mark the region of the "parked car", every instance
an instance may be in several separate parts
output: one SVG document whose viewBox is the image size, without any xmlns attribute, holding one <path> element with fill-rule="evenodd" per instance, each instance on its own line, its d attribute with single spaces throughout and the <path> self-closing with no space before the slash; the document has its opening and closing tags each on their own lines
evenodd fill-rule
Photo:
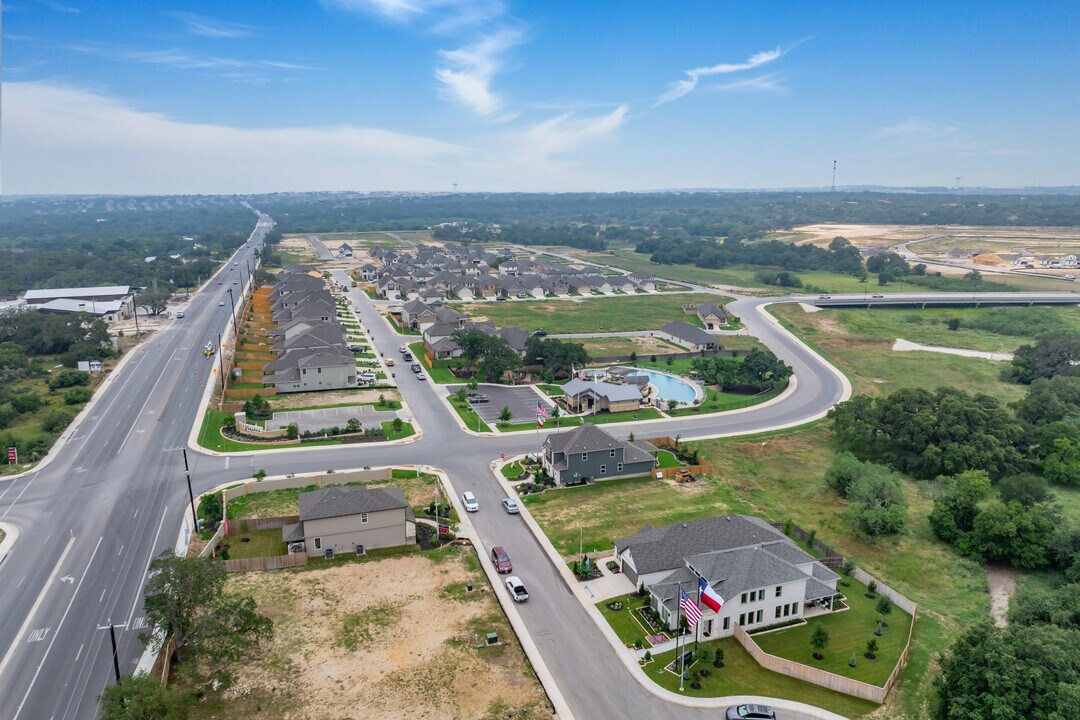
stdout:
<svg viewBox="0 0 1080 720">
<path fill-rule="evenodd" d="M 357 305 L 358 306 L 354 306 L 354 311 L 358 313 L 361 312 L 361 306 Z"/>
<path fill-rule="evenodd" d="M 1066 276 L 1065 274 L 1065 279 L 1070 280 L 1075 280 L 1076 276 L 1073 274 L 1067 274 Z"/>
<path fill-rule="evenodd" d="M 426 380 L 426 376 L 423 372 L 420 372 L 416 373 L 416 379 L 421 381 L 425 381 Z"/>
<path fill-rule="evenodd" d="M 828 294 L 820 294 L 819 297 L 819 299 L 829 299 L 832 297 Z"/>
<path fill-rule="evenodd" d="M 412 363 L 411 368 L 411 369 L 414 373 L 418 373 L 422 372 L 422 366 L 418 363 Z"/>
<path fill-rule="evenodd" d="M 881 299 L 885 297 L 884 294 L 880 293 L 876 293 L 872 295 L 873 300 L 874 299 Z"/>
<path fill-rule="evenodd" d="M 364 350 L 364 346 L 356 345 L 352 345 L 348 346 L 349 351 L 354 352 L 361 352 Z"/>
<path fill-rule="evenodd" d="M 357 377 L 361 382 L 368 383 L 373 383 L 377 378 L 377 374 L 368 372 L 370 373 L 362 373 Z"/>
<path fill-rule="evenodd" d="M 726 720 L 775 720 L 776 716 L 774 710 L 767 706 L 754 704 L 741 705 L 729 707 L 726 712 Z"/>
<path fill-rule="evenodd" d="M 507 301 L 507 298 L 501 296 L 496 298 L 496 301 L 500 301 L 502 302 Z"/>
<path fill-rule="evenodd" d="M 491 400 L 484 395 L 480 394 L 479 395 L 468 396 L 468 402 L 472 404 L 478 404 L 487 403 Z"/>
<path fill-rule="evenodd" d="M 407 346 L 402 344 L 399 348 L 399 352 L 403 354 L 405 354 L 409 352 Z"/>
<path fill-rule="evenodd" d="M 511 498 L 505 498 L 502 500 L 502 504 L 505 510 L 508 514 L 519 514 L 519 507 L 515 499 Z"/>
<path fill-rule="evenodd" d="M 494 546 L 491 552 L 491 560 L 498 573 L 510 573 L 513 569 L 512 563 L 505 549 L 501 546 Z"/>
<path fill-rule="evenodd" d="M 511 576 L 506 580 L 506 584 L 511 596 L 515 602 L 526 602 L 529 598 L 529 594 L 520 578 L 516 576 Z"/>
<path fill-rule="evenodd" d="M 532 335 L 536 337 L 545 337 L 548 335 L 547 331 L 546 331 L 542 329 L 538 329 L 533 332 Z"/>
<path fill-rule="evenodd" d="M 479 509 L 479 502 L 471 491 L 465 491 L 462 496 L 462 502 L 467 512 L 477 512 Z"/>
<path fill-rule="evenodd" d="M 180 319 L 185 317 L 185 311 L 183 310 L 178 310 L 176 313 L 176 318 Z"/>
<path fill-rule="evenodd" d="M 219 307 L 223 307 L 225 304 L 223 300 L 221 301 L 219 301 Z"/>
<path fill-rule="evenodd" d="M 411 362 L 413 360 L 413 356 L 411 353 L 407 352 L 403 355 L 403 360 L 407 362 Z"/>
</svg>

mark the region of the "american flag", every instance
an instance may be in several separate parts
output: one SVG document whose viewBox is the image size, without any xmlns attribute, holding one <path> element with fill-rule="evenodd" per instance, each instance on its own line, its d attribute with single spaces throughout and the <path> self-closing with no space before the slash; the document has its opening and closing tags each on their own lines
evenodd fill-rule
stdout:
<svg viewBox="0 0 1080 720">
<path fill-rule="evenodd" d="M 685 617 L 689 628 L 694 626 L 702 619 L 702 612 L 693 600 L 680 587 L 680 606 Z"/>
<path fill-rule="evenodd" d="M 539 428 L 544 427 L 544 416 L 538 410 L 536 417 L 537 424 Z"/>
<path fill-rule="evenodd" d="M 546 408 L 543 404 L 542 401 L 538 400 L 537 407 L 537 412 L 538 416 L 546 418 L 548 415 Z"/>
</svg>

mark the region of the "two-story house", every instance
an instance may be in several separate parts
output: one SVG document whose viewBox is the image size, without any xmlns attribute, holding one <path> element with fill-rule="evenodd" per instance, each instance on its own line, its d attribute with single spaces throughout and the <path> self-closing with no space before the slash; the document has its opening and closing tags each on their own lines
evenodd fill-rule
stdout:
<svg viewBox="0 0 1080 720">
<path fill-rule="evenodd" d="M 364 551 L 371 549 L 407 545 L 415 542 L 415 517 L 400 488 L 369 488 L 361 486 L 337 486 L 301 493 L 299 497 L 299 523 L 287 525 L 282 530 L 282 540 L 287 543 L 303 543 L 308 554 L 320 554 L 332 549 L 335 553 Z"/>
<path fill-rule="evenodd" d="M 641 445 L 619 440 L 594 424 L 584 424 L 576 428 L 548 436 L 543 443 L 542 466 L 559 484 L 579 482 L 585 479 L 598 480 L 649 474 L 657 464 L 657 459 Z"/>
</svg>

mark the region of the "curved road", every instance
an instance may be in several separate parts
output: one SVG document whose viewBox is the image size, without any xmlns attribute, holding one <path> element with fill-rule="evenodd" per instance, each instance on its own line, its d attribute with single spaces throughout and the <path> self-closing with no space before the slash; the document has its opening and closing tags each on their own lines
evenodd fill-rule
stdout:
<svg viewBox="0 0 1080 720">
<path fill-rule="evenodd" d="M 0 568 L 0 716 L 6 720 L 92 718 L 97 714 L 97 695 L 113 679 L 107 625 L 116 622 L 121 672 L 131 672 L 143 651 L 137 636 L 142 627 L 141 591 L 150 559 L 176 543 L 176 531 L 189 509 L 182 454 L 206 384 L 215 378 L 201 347 L 229 322 L 226 290 L 237 272 L 228 265 L 219 274 L 225 286 L 210 282 L 189 305 L 187 315 L 135 349 L 97 394 L 91 409 L 48 465 L 0 484 L 0 521 L 18 525 L 22 535 Z M 530 602 L 518 608 L 530 634 L 574 715 L 579 718 L 713 718 L 719 713 L 665 702 L 635 683 L 519 517 L 495 511 L 503 494 L 489 467 L 494 458 L 537 449 L 536 433 L 484 438 L 462 431 L 429 385 L 404 372 L 399 386 L 424 434 L 414 444 L 320 448 L 223 456 L 188 450 L 196 494 L 225 482 L 246 479 L 259 467 L 272 474 L 410 463 L 426 464 L 445 469 L 458 492 L 472 489 L 487 510 L 471 517 L 483 545 L 505 544 L 533 592 Z M 821 416 L 850 391 L 840 374 L 762 311 L 764 305 L 789 298 L 739 299 L 731 305 L 750 330 L 795 369 L 795 387 L 771 403 L 721 415 L 608 426 L 616 434 L 659 432 L 688 439 L 741 434 L 802 423 Z M 380 352 L 392 357 L 401 343 L 363 293 L 354 290 L 349 293 Z M 236 253 L 241 265 L 250 259 L 273 222 L 262 214 L 249 242 Z M 783 713 L 787 720 L 801 720 L 802 715 Z"/>
</svg>

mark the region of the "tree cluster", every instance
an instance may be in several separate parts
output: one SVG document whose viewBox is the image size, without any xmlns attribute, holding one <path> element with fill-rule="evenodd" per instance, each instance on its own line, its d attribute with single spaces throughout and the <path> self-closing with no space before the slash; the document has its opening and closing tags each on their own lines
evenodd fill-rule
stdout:
<svg viewBox="0 0 1080 720">
<path fill-rule="evenodd" d="M 1011 364 L 1011 376 L 1017 383 L 1030 384 L 1041 377 L 1045 379 L 1063 375 L 1080 375 L 1080 336 L 1074 333 L 1053 333 L 1039 336 L 1034 344 L 1026 344 L 1017 349 Z"/>
<path fill-rule="evenodd" d="M 770 350 L 755 348 L 741 360 L 709 356 L 701 356 L 691 359 L 691 369 L 708 385 L 716 385 L 722 389 L 749 388 L 764 390 L 780 386 L 791 376 L 793 369 L 782 361 Z"/>
<path fill-rule="evenodd" d="M 529 338 L 526 344 L 524 364 L 529 365 L 542 365 L 543 369 L 552 377 L 563 377 L 568 376 L 572 368 L 583 368 L 589 363 L 589 356 L 583 344 L 554 338 L 542 338 L 533 336 Z"/>
<path fill-rule="evenodd" d="M 826 482 L 840 495 L 848 500 L 848 506 L 843 514 L 844 518 L 863 533 L 871 537 L 900 533 L 903 529 L 907 510 L 907 505 L 901 485 L 899 475 L 888 467 L 858 460 L 851 452 L 844 452 L 836 456 L 826 473 Z"/>
<path fill-rule="evenodd" d="M 488 382 L 498 382 L 506 372 L 516 369 L 521 366 L 521 356 L 502 338 L 473 329 L 466 328 L 455 331 L 450 337 L 461 349 L 466 371 L 475 370 L 486 377 Z"/>
</svg>

